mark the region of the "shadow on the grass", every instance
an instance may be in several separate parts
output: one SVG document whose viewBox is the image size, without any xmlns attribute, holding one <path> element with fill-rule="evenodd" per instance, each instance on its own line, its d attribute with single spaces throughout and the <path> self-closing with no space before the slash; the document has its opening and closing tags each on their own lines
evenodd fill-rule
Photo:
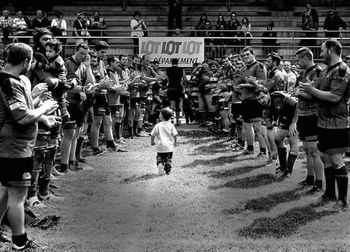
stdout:
<svg viewBox="0 0 350 252">
<path fill-rule="evenodd" d="M 123 179 L 120 183 L 125 184 L 133 183 L 136 182 L 149 180 L 154 179 L 160 176 L 156 174 L 146 174 L 141 176 L 135 176 L 137 175 L 131 176 L 133 177 Z"/>
<path fill-rule="evenodd" d="M 206 175 L 207 175 L 213 178 L 222 179 L 220 178 L 225 178 L 233 176 L 236 176 L 248 173 L 258 169 L 262 168 L 266 166 L 265 162 L 264 164 L 260 164 L 248 166 L 240 167 L 229 170 L 221 171 L 214 171 L 204 172 L 201 174 Z"/>
<path fill-rule="evenodd" d="M 248 210 L 255 212 L 268 211 L 275 207 L 276 206 L 282 203 L 299 200 L 304 194 L 299 193 L 301 189 L 302 188 L 297 188 L 292 190 L 274 193 L 267 196 L 262 197 L 255 199 L 250 200 L 244 204 L 242 208 L 237 208 L 227 209 L 223 211 L 225 214 L 230 215 L 243 212 L 243 211 Z"/>
<path fill-rule="evenodd" d="M 224 149 L 228 147 L 228 143 L 227 145 L 223 144 L 228 141 L 225 139 L 221 139 L 220 141 L 212 143 L 213 144 L 203 146 L 199 146 L 193 149 L 193 151 L 194 153 L 188 155 L 198 155 L 209 154 L 213 154 L 225 152 L 227 151 Z M 206 142 L 208 142 L 207 140 Z"/>
<path fill-rule="evenodd" d="M 210 186 L 209 189 L 214 190 L 220 189 L 223 188 L 231 188 L 248 189 L 255 188 L 282 181 L 284 179 L 282 179 L 271 174 L 261 174 L 252 177 L 248 177 L 231 181 L 219 186 Z"/>
<path fill-rule="evenodd" d="M 259 239 L 267 237 L 281 238 L 290 236 L 297 231 L 300 227 L 304 226 L 308 223 L 336 213 L 328 210 L 323 210 L 317 211 L 316 209 L 322 206 L 322 203 L 318 203 L 314 204 L 311 204 L 307 206 L 294 208 L 274 218 L 266 217 L 255 219 L 251 225 L 242 229 L 238 231 L 239 236 L 247 237 L 255 239 Z"/>
<path fill-rule="evenodd" d="M 220 135 L 216 135 L 211 132 L 204 130 L 196 130 L 186 131 L 182 131 L 178 129 L 179 136 L 186 137 L 188 139 L 194 138 L 198 138 L 198 139 L 206 137 L 215 138 L 221 138 L 221 136 Z"/>
<path fill-rule="evenodd" d="M 253 158 L 248 156 L 243 158 L 238 158 L 242 156 L 242 155 L 237 154 L 233 154 L 228 156 L 223 156 L 212 159 L 197 159 L 190 163 L 183 165 L 182 168 L 192 168 L 198 166 L 208 166 L 215 167 L 222 166 L 226 164 L 235 162 L 240 161 L 249 160 L 253 160 Z"/>
</svg>

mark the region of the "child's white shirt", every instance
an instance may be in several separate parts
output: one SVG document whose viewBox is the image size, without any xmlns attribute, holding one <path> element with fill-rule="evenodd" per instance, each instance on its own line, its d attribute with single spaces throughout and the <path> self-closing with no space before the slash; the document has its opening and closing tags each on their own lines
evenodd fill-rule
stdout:
<svg viewBox="0 0 350 252">
<path fill-rule="evenodd" d="M 174 136 L 175 136 L 179 135 L 174 125 L 169 121 L 163 121 L 156 124 L 151 133 L 151 136 L 155 137 L 156 149 L 158 153 L 173 152 L 174 148 L 174 140 L 173 142 Z"/>
</svg>

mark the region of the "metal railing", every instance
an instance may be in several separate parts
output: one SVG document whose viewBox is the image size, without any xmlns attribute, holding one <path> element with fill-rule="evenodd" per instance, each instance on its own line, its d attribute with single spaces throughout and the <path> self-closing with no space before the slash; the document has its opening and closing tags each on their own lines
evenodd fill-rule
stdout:
<svg viewBox="0 0 350 252">
<path fill-rule="evenodd" d="M 206 57 L 219 58 L 226 54 L 239 54 L 244 46 L 250 45 L 255 48 L 258 58 L 263 59 L 268 53 L 273 51 L 279 53 L 284 59 L 293 60 L 295 51 L 302 46 L 307 46 L 313 50 L 316 59 L 320 59 L 320 45 L 322 41 L 326 39 L 326 33 L 332 33 L 338 35 L 337 37 L 343 45 L 343 55 L 350 54 L 350 31 L 313 31 L 291 30 L 272 30 L 277 33 L 277 37 L 262 37 L 263 30 L 251 30 L 252 38 L 243 33 L 236 37 L 229 37 L 215 36 L 205 37 L 205 53 Z M 83 39 L 91 45 L 100 40 L 106 40 L 110 45 L 110 52 L 116 55 L 124 53 L 132 55 L 137 44 L 133 41 L 138 38 L 128 36 L 130 31 L 108 31 L 95 30 L 100 36 L 77 37 L 73 36 L 56 37 L 59 39 L 63 38 L 67 41 L 64 45 L 66 55 L 73 53 L 77 39 Z M 32 36 L 21 36 L 11 35 L 8 39 L 16 41 L 23 41 L 33 45 Z M 150 37 L 162 37 L 170 30 L 160 30 L 150 29 L 148 32 Z M 182 30 L 180 36 L 196 36 L 205 31 L 201 30 Z M 223 31 L 211 30 L 212 35 L 216 35 L 220 32 L 225 32 L 229 33 L 242 31 L 235 31 L 229 30 Z M 277 45 L 262 44 L 262 40 L 269 41 L 277 40 Z M 73 31 L 69 29 L 68 34 L 71 34 Z"/>
</svg>

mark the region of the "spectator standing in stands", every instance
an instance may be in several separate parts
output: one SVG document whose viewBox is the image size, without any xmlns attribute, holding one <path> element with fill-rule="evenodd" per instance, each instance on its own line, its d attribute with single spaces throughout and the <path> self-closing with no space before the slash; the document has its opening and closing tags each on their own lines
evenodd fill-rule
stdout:
<svg viewBox="0 0 350 252">
<path fill-rule="evenodd" d="M 58 11 L 56 14 L 56 18 L 53 19 L 52 18 L 50 31 L 51 31 L 54 37 L 58 37 L 60 38 L 56 38 L 61 42 L 62 46 L 62 56 L 64 59 L 65 53 L 65 47 L 67 40 L 67 38 L 63 38 L 67 36 L 67 25 L 66 20 L 62 17 L 64 17 L 62 12 Z"/>
<path fill-rule="evenodd" d="M 231 19 L 228 21 L 227 26 L 227 30 L 231 30 L 228 34 L 229 37 L 237 37 L 239 35 L 239 31 L 241 28 L 242 27 L 240 22 L 239 22 L 237 18 L 237 14 L 234 12 L 232 12 L 231 15 Z M 232 45 L 236 43 L 236 41 L 234 40 L 229 40 L 231 41 L 230 44 Z"/>
<path fill-rule="evenodd" d="M 184 84 L 186 80 L 185 72 L 184 69 L 179 67 L 178 64 L 178 59 L 176 58 L 171 59 L 172 67 L 168 68 L 167 67 L 167 71 L 166 75 L 168 76 L 168 90 L 167 95 L 170 102 L 170 106 L 173 111 L 175 111 L 176 115 L 176 124 L 180 126 L 180 103 L 183 97 L 184 91 Z"/>
<path fill-rule="evenodd" d="M 319 26 L 319 20 L 317 10 L 311 7 L 311 6 L 308 2 L 306 5 L 306 9 L 303 14 L 302 17 L 302 30 L 309 31 L 317 31 Z M 301 40 L 300 45 L 303 45 L 316 46 L 318 40 L 314 39 L 307 39 L 305 40 Z M 304 37 L 317 37 L 317 32 L 306 32 Z"/>
<path fill-rule="evenodd" d="M 272 21 L 271 23 L 267 25 L 266 29 L 267 29 L 262 35 L 262 37 L 270 38 L 268 39 L 262 39 L 263 50 L 264 56 L 266 56 L 273 51 L 277 51 L 277 45 L 278 47 L 277 40 L 277 34 L 274 30 L 273 32 L 274 23 Z"/>
<path fill-rule="evenodd" d="M 216 23 L 215 28 L 216 32 L 215 33 L 215 37 L 226 37 L 226 33 L 227 25 L 226 21 L 224 19 L 223 15 L 219 15 Z M 213 43 L 216 47 L 217 52 L 216 57 L 223 57 L 226 52 L 227 39 L 215 39 Z"/>
<path fill-rule="evenodd" d="M 135 11 L 133 15 L 133 18 L 130 23 L 131 32 L 130 36 L 133 37 L 134 37 L 134 53 L 135 55 L 138 54 L 138 45 L 139 39 L 137 38 L 143 37 L 149 34 L 145 34 L 147 27 L 144 21 L 141 17 L 141 13 L 137 11 Z"/>
<path fill-rule="evenodd" d="M 182 12 L 183 0 L 168 0 L 169 9 L 168 20 L 168 36 L 170 36 L 172 34 L 172 30 L 177 29 L 182 29 Z M 174 25 L 174 20 L 175 22 L 175 28 Z"/>
<path fill-rule="evenodd" d="M 195 36 L 203 36 L 204 34 L 205 33 L 200 31 L 202 30 L 205 30 L 205 25 L 207 22 L 211 22 L 208 19 L 208 17 L 206 13 L 203 13 L 200 18 L 197 22 L 195 26 Z"/>
<path fill-rule="evenodd" d="M 49 20 L 45 17 L 44 18 L 44 14 L 42 10 L 37 10 L 36 15 L 32 22 L 32 28 L 34 29 L 45 28 L 49 29 L 50 28 L 50 24 Z"/>
<path fill-rule="evenodd" d="M 334 9 L 330 9 L 328 13 L 324 22 L 324 30 L 326 31 L 325 35 L 329 38 L 338 38 L 339 36 L 339 32 L 336 31 L 346 30 L 346 23 L 339 17 L 337 13 Z"/>
<path fill-rule="evenodd" d="M 285 61 L 284 60 L 283 65 L 286 75 L 286 82 L 287 88 L 286 86 L 286 91 L 291 94 L 294 93 L 296 85 L 297 80 L 297 76 L 296 75 L 291 69 L 291 62 L 289 61 Z"/>
<path fill-rule="evenodd" d="M 247 17 L 243 17 L 242 20 L 242 24 L 241 29 L 243 32 L 245 39 L 245 45 L 250 45 L 250 39 L 252 36 L 251 31 L 250 33 L 251 27 L 251 25 L 248 18 Z"/>
<path fill-rule="evenodd" d="M 90 33 L 91 36 L 97 36 L 101 37 L 106 36 L 105 31 L 107 27 L 107 25 L 105 19 L 101 17 L 99 12 L 97 11 L 95 11 L 93 17 L 91 21 L 90 30 L 91 30 Z M 99 39 L 95 39 L 91 40 L 94 41 L 95 40 L 97 42 L 101 40 L 101 38 Z"/>
<path fill-rule="evenodd" d="M 24 225 L 24 203 L 28 188 L 31 178 L 30 174 L 33 168 L 33 151 L 38 130 L 37 125 L 39 120 L 49 127 L 58 125 L 54 116 L 44 116 L 59 107 L 55 101 L 48 100 L 44 101 L 40 107 L 35 108 L 33 100 L 31 96 L 31 84 L 28 78 L 22 76 L 30 70 L 33 52 L 29 46 L 22 43 L 18 43 L 11 46 L 8 51 L 7 60 L 4 70 L 0 73 L 1 99 L 0 111 L 1 115 L 0 148 L 1 173 L 0 180 L 3 187 L 0 197 L 0 221 L 6 213 L 12 233 L 12 249 L 16 251 L 21 251 L 42 248 L 27 238 L 27 234 Z M 50 124 L 49 118 L 53 120 Z"/>
<path fill-rule="evenodd" d="M 73 33 L 74 36 L 78 37 L 76 40 L 76 44 L 78 45 L 81 43 L 85 43 L 86 45 L 88 40 L 85 38 L 90 36 L 89 30 L 88 32 L 89 24 L 88 20 L 86 20 L 86 13 L 82 11 L 81 11 L 77 14 L 78 16 L 76 20 L 75 20 L 73 24 L 73 28 L 74 32 Z"/>
<path fill-rule="evenodd" d="M 217 30 L 226 30 L 227 26 L 227 24 L 225 20 L 223 15 L 218 15 L 217 21 L 215 25 L 215 29 Z M 222 29 L 222 25 L 225 28 L 223 29 Z"/>
<path fill-rule="evenodd" d="M 30 39 L 28 38 L 21 38 L 19 37 L 26 36 L 30 36 L 31 33 L 28 31 L 31 27 L 31 24 L 29 20 L 26 16 L 24 16 L 22 11 L 20 10 L 16 12 L 16 17 L 14 17 L 13 22 L 13 29 L 16 36 L 18 36 L 17 39 L 18 42 L 22 42 L 28 44 L 29 44 Z"/>
<path fill-rule="evenodd" d="M 338 201 L 333 207 L 333 211 L 347 210 L 349 207 L 347 202 L 348 184 L 348 173 L 344 161 L 344 153 L 348 151 L 350 146 L 350 124 L 347 104 L 350 96 L 349 87 L 350 69 L 341 59 L 342 45 L 335 39 L 329 39 L 321 44 L 321 56 L 327 64 L 327 68 L 323 70 L 320 76 L 320 80 L 316 83 L 315 87 L 309 83 L 304 83 L 300 82 L 300 90 L 308 94 L 317 99 L 318 107 L 317 106 L 318 122 L 318 133 L 319 149 L 322 153 L 322 157 L 325 169 L 326 190 L 322 198 L 323 201 L 332 201 L 336 199 L 335 188 L 335 184 L 337 184 L 338 192 Z"/>
<path fill-rule="evenodd" d="M 50 31 L 51 31 L 54 37 L 58 37 L 67 36 L 67 23 L 65 19 L 62 17 L 64 17 L 62 12 L 58 11 L 56 14 L 56 18 L 53 19 L 52 18 Z M 66 43 L 66 39 L 64 38 L 59 38 L 63 46 Z"/>
<path fill-rule="evenodd" d="M 9 16 L 9 10 L 5 9 L 3 11 L 3 15 L 4 16 L 0 17 L 0 28 L 2 29 L 2 33 L 3 37 L 2 42 L 4 47 L 11 42 L 9 36 L 12 32 L 13 25 L 13 21 L 12 17 Z"/>
</svg>

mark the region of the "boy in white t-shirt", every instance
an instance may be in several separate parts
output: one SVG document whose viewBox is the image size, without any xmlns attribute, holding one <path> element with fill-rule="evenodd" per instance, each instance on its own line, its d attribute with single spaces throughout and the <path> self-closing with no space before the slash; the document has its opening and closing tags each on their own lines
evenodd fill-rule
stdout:
<svg viewBox="0 0 350 252">
<path fill-rule="evenodd" d="M 166 175 L 170 174 L 173 152 L 174 148 L 177 144 L 177 137 L 178 133 L 176 129 L 170 120 L 173 114 L 172 110 L 169 108 L 163 108 L 159 116 L 160 121 L 154 128 L 151 133 L 151 145 L 155 145 L 155 140 L 157 140 L 157 162 L 156 162 L 158 169 L 158 174 L 163 175 L 165 170 Z"/>
</svg>

